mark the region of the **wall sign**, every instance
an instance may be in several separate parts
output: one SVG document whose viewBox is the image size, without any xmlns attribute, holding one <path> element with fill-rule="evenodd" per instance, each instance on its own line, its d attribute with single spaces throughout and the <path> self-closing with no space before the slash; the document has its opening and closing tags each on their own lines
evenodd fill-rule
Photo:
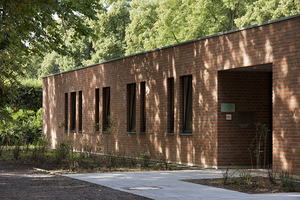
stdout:
<svg viewBox="0 0 300 200">
<path fill-rule="evenodd" d="M 235 103 L 221 103 L 221 112 L 235 112 Z"/>
<path fill-rule="evenodd" d="M 226 120 L 232 120 L 232 114 L 226 114 Z"/>
</svg>

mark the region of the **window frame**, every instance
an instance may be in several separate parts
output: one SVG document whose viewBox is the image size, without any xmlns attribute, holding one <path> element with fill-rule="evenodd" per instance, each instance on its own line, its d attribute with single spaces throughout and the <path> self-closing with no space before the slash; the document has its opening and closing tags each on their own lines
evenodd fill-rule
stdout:
<svg viewBox="0 0 300 200">
<path fill-rule="evenodd" d="M 103 126 L 102 131 L 105 132 L 109 132 L 108 128 L 109 129 L 110 128 L 109 125 L 110 121 L 109 123 L 110 111 L 110 87 L 104 87 L 103 90 L 103 95 L 102 93 L 103 99 L 102 105 L 103 107 L 103 113 L 102 124 Z"/>
<path fill-rule="evenodd" d="M 130 134 L 135 134 L 136 132 L 136 83 L 131 83 L 133 84 L 127 84 L 127 133 Z"/>
<path fill-rule="evenodd" d="M 79 91 L 78 96 L 78 119 L 79 117 L 78 122 L 78 131 L 81 132 L 82 132 L 82 91 Z"/>
<path fill-rule="evenodd" d="M 182 124 L 181 122 L 182 130 L 181 135 L 192 135 L 193 133 L 193 129 L 192 131 L 193 125 L 193 90 L 192 75 L 187 75 L 189 76 L 182 76 L 181 79 L 181 91 L 182 103 L 181 107 L 182 119 Z"/>
<path fill-rule="evenodd" d="M 146 132 L 146 82 L 140 82 L 140 134 L 145 134 Z"/>
<path fill-rule="evenodd" d="M 94 129 L 95 132 L 99 132 L 100 128 L 100 104 L 99 106 L 100 102 L 99 103 L 100 99 L 100 92 L 99 88 L 96 88 L 95 91 L 95 120 L 94 127 L 95 131 Z"/>
<path fill-rule="evenodd" d="M 68 110 L 68 104 L 69 106 L 68 101 L 68 93 L 65 93 L 65 111 L 64 115 L 65 113 L 64 120 L 64 131 L 68 131 L 68 113 L 69 115 Z"/>
<path fill-rule="evenodd" d="M 173 135 L 174 133 L 174 119 L 175 121 L 174 112 L 174 93 L 174 77 L 171 77 L 167 79 L 167 95 L 168 101 L 167 99 L 168 105 L 168 116 L 167 121 L 168 119 L 167 126 L 167 134 L 169 135 Z"/>
<path fill-rule="evenodd" d="M 71 132 L 75 132 L 76 130 L 76 92 L 71 92 L 70 95 L 71 96 L 70 103 L 70 130 Z"/>
</svg>

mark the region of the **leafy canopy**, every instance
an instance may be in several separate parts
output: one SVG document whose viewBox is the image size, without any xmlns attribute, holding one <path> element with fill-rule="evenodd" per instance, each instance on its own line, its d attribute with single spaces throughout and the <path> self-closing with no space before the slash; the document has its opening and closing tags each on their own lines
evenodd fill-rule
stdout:
<svg viewBox="0 0 300 200">
<path fill-rule="evenodd" d="M 85 18 L 93 20 L 97 19 L 95 10 L 101 8 L 97 1 L 93 0 L 53 0 L 49 1 L 41 0 L 0 0 L 0 120 L 8 116 L 5 108 L 9 103 L 15 99 L 16 95 L 14 91 L 19 83 L 18 78 L 24 74 L 28 68 L 24 64 L 29 54 L 36 53 L 40 54 L 51 49 L 61 54 L 72 54 L 64 44 L 62 37 L 59 33 L 58 23 L 55 16 L 61 19 L 62 24 L 65 28 L 75 30 L 70 40 L 74 42 L 83 35 L 91 36 L 94 32 L 87 25 L 84 20 Z"/>
</svg>

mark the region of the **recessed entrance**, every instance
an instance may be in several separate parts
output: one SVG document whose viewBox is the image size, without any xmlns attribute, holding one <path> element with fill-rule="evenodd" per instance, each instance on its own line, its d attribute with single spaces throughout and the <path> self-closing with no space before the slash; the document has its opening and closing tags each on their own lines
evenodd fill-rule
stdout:
<svg viewBox="0 0 300 200">
<path fill-rule="evenodd" d="M 260 123 L 265 125 L 269 130 L 266 136 L 266 142 L 263 141 L 259 162 L 261 167 L 272 164 L 272 82 L 272 64 L 261 65 L 227 70 L 218 71 L 218 166 L 230 166 L 233 164 L 237 166 L 252 166 L 256 161 L 253 145 L 257 145 L 253 141 L 257 134 L 255 123 Z M 234 112 L 228 112 L 221 109 L 221 104 L 226 105 L 231 105 L 235 106 Z"/>
</svg>

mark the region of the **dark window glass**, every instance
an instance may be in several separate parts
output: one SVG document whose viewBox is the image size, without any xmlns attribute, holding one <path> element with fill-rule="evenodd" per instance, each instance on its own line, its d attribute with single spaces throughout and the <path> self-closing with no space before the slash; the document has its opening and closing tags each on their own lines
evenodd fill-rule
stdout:
<svg viewBox="0 0 300 200">
<path fill-rule="evenodd" d="M 100 126 L 99 121 L 100 123 L 99 114 L 99 88 L 98 88 L 96 89 L 95 90 L 95 123 L 94 128 L 95 126 L 95 131 L 99 131 L 99 124 Z"/>
<path fill-rule="evenodd" d="M 174 78 L 168 78 L 167 86 L 168 92 L 168 132 L 170 133 L 174 133 Z"/>
<path fill-rule="evenodd" d="M 146 132 L 146 111 L 145 102 L 146 104 L 145 99 L 145 92 L 146 86 L 145 82 L 141 82 L 140 85 L 140 132 Z"/>
<path fill-rule="evenodd" d="M 103 107 L 103 131 L 107 131 L 110 127 L 109 126 L 110 107 L 110 88 L 108 87 L 104 88 L 103 89 L 103 105 L 102 103 Z"/>
<path fill-rule="evenodd" d="M 183 125 L 182 125 L 184 134 L 185 133 L 191 133 L 192 131 L 193 122 L 192 121 L 192 76 L 186 76 L 182 77 L 182 99 L 183 99 L 182 103 L 183 110 L 182 108 L 183 120 Z"/>
<path fill-rule="evenodd" d="M 78 130 L 81 131 L 82 131 L 82 91 L 79 91 L 79 103 L 78 101 L 79 105 L 78 104 L 79 108 L 78 111 L 79 113 L 78 112 L 79 117 L 79 121 Z"/>
<path fill-rule="evenodd" d="M 127 115 L 128 117 L 127 122 L 128 132 L 136 132 L 136 85 L 135 83 L 133 84 L 128 84 L 127 87 Z"/>
<path fill-rule="evenodd" d="M 71 114 L 70 112 L 71 116 L 70 129 L 70 130 L 74 130 L 72 131 L 76 130 L 76 92 L 72 92 L 71 95 L 71 107 L 70 105 L 71 109 Z"/>
<path fill-rule="evenodd" d="M 65 93 L 65 117 L 64 121 L 65 125 L 64 123 L 65 126 L 65 128 L 64 126 L 65 130 L 68 130 L 68 93 Z"/>
</svg>

